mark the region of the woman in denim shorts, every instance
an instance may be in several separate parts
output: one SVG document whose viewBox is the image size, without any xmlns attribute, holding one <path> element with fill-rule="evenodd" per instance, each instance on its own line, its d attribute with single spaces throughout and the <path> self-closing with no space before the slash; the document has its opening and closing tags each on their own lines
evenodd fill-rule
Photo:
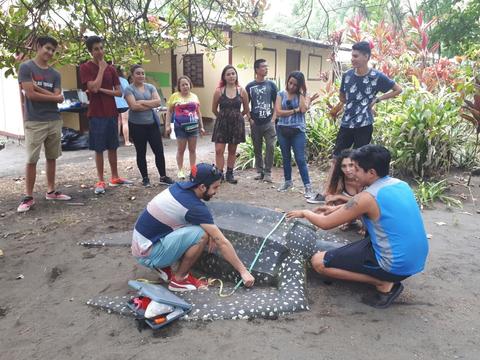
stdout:
<svg viewBox="0 0 480 360">
<path fill-rule="evenodd" d="M 173 121 L 175 134 L 177 141 L 177 153 L 176 157 L 178 169 L 177 177 L 180 179 L 185 179 L 185 173 L 183 169 L 184 155 L 188 143 L 190 168 L 196 164 L 196 147 L 199 134 L 204 135 L 205 131 L 203 126 L 202 117 L 200 110 L 200 104 L 197 96 L 191 92 L 192 83 L 189 77 L 185 76 L 180 76 L 177 81 L 177 92 L 171 95 L 167 104 L 168 108 L 166 118 L 165 131 L 168 136 L 171 131 L 170 125 Z"/>
</svg>

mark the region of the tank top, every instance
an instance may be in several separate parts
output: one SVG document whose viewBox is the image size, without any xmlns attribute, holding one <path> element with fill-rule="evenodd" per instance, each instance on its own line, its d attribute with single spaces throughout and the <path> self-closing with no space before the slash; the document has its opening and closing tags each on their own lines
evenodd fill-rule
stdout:
<svg viewBox="0 0 480 360">
<path fill-rule="evenodd" d="M 409 185 L 398 179 L 387 176 L 377 180 L 365 190 L 374 197 L 380 211 L 380 216 L 378 220 L 374 221 L 363 215 L 363 221 L 368 230 L 377 261 L 383 270 L 396 275 L 413 275 L 423 270 L 428 253 L 428 242 L 421 214 L 413 193 Z"/>
</svg>

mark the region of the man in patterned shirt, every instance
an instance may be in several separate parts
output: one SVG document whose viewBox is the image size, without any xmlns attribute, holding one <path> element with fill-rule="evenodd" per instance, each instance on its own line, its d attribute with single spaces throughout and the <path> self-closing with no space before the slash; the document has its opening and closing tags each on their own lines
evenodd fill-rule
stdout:
<svg viewBox="0 0 480 360">
<path fill-rule="evenodd" d="M 378 70 L 369 68 L 368 64 L 371 54 L 370 42 L 362 41 L 352 45 L 352 69 L 343 74 L 340 90 L 340 101 L 345 104 L 344 112 L 340 128 L 337 137 L 334 152 L 335 157 L 343 150 L 351 147 L 358 148 L 370 143 L 372 137 L 373 127 L 373 116 L 372 112 L 374 105 L 379 102 L 398 96 L 402 91 L 401 87 Z M 378 97 L 376 96 L 379 91 L 384 94 Z"/>
<path fill-rule="evenodd" d="M 370 43 L 366 41 L 356 42 L 352 47 L 351 60 L 352 68 L 343 74 L 341 84 L 339 97 L 344 106 L 344 112 L 336 140 L 333 154 L 334 158 L 339 155 L 341 151 L 352 147 L 356 149 L 368 144 L 371 142 L 373 130 L 373 109 L 376 103 L 398 96 L 402 92 L 402 88 L 391 79 L 381 72 L 375 69 L 369 68 L 368 64 L 371 54 L 371 50 Z M 316 196 L 306 200 L 310 203 L 321 203 L 325 201 L 325 197 L 321 194 L 317 194 Z M 380 91 L 383 95 L 376 97 Z"/>
</svg>

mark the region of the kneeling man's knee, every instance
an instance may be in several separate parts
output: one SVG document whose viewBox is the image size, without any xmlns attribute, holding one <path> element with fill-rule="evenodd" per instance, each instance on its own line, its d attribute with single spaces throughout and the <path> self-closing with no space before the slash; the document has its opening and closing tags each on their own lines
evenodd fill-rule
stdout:
<svg viewBox="0 0 480 360">
<path fill-rule="evenodd" d="M 319 273 L 321 273 L 325 271 L 324 258 L 324 256 L 326 252 L 318 252 L 311 258 L 311 262 L 313 269 Z"/>
</svg>

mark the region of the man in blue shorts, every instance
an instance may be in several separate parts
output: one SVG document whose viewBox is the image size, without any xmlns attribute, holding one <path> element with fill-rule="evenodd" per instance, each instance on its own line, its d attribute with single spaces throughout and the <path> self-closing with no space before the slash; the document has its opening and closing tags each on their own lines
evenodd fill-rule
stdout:
<svg viewBox="0 0 480 360">
<path fill-rule="evenodd" d="M 115 100 L 115 96 L 122 96 L 119 78 L 116 70 L 112 65 L 108 65 L 104 58 L 103 40 L 97 36 L 90 36 L 86 41 L 87 50 L 92 54 L 92 59 L 86 62 L 80 66 L 80 76 L 83 90 L 87 91 L 89 102 L 87 115 L 89 119 L 89 149 L 95 151 L 95 160 L 98 178 L 98 181 L 95 186 L 94 194 L 101 194 L 105 193 L 106 185 L 104 179 L 104 158 L 103 153 L 107 149 L 111 172 L 111 178 L 109 182 L 109 186 L 113 187 L 125 184 L 132 184 L 131 181 L 119 177 L 117 167 L 117 149 L 119 145 L 118 134 L 118 113 Z"/>
<path fill-rule="evenodd" d="M 151 200 L 138 218 L 134 229 L 131 249 L 138 262 L 147 267 L 156 269 L 160 274 L 162 279 L 169 282 L 168 288 L 172 291 L 191 291 L 203 287 L 207 284 L 188 273 L 206 247 L 211 251 L 217 248 L 226 261 L 230 263 L 239 273 L 246 287 L 253 286 L 254 279 L 239 258 L 231 244 L 216 225 L 210 212 L 204 201 L 209 201 L 216 193 L 220 186 L 222 174 L 214 165 L 202 163 L 193 167 L 190 176 L 190 181 L 182 182 L 177 182 Z M 172 272 L 171 265 L 179 260 L 179 267 Z"/>
<path fill-rule="evenodd" d="M 363 298 L 364 302 L 376 308 L 387 308 L 400 294 L 403 290 L 402 280 L 423 270 L 428 253 L 428 242 L 421 214 L 413 193 L 409 185 L 402 181 L 388 176 L 389 165 L 391 157 L 389 151 L 385 147 L 374 145 L 366 145 L 354 151 L 351 157 L 355 164 L 357 180 L 367 188 L 352 198 L 347 204 L 334 207 L 321 207 L 315 212 L 307 210 L 299 210 L 288 212 L 287 218 L 304 218 L 322 229 L 330 229 L 351 221 L 361 216 L 369 235 L 364 239 L 334 250 L 316 253 L 311 259 L 312 265 L 316 271 L 329 277 L 339 279 L 366 283 L 375 286 L 377 290 L 373 297 Z"/>
</svg>

